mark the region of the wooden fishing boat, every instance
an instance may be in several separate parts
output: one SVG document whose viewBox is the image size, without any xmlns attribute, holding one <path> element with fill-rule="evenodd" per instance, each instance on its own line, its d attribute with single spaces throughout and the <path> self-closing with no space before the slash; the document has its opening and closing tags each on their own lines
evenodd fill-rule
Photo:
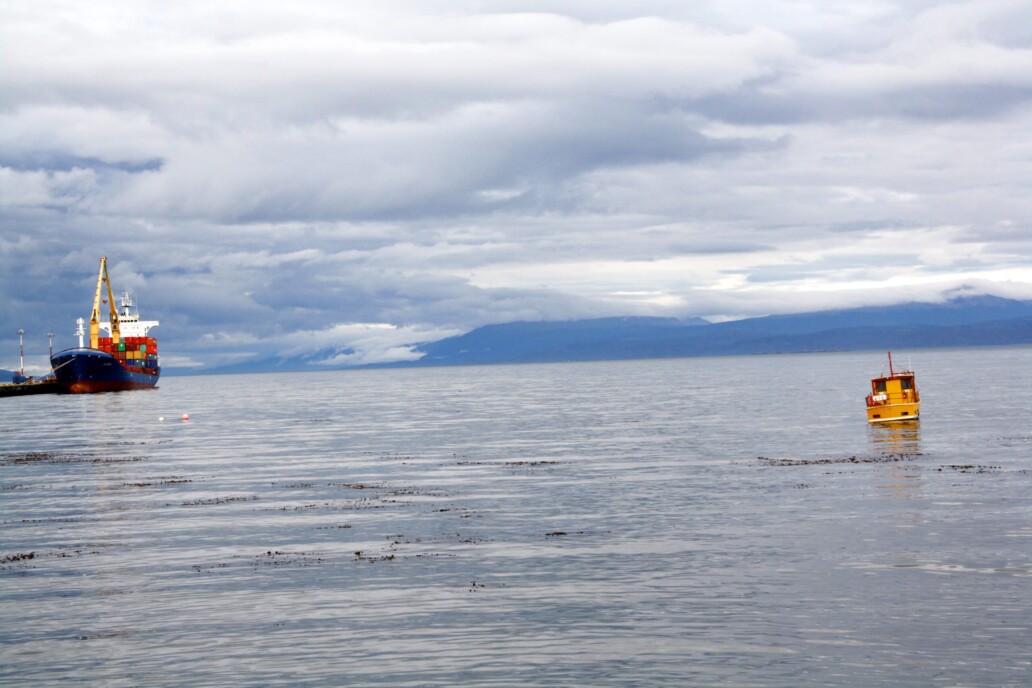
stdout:
<svg viewBox="0 0 1032 688">
<path fill-rule="evenodd" d="M 912 370 L 894 371 L 891 352 L 888 352 L 889 376 L 882 375 L 871 380 L 871 393 L 866 398 L 868 423 L 881 423 L 918 420 L 920 410 L 920 396 L 916 386 L 915 375 Z"/>
</svg>

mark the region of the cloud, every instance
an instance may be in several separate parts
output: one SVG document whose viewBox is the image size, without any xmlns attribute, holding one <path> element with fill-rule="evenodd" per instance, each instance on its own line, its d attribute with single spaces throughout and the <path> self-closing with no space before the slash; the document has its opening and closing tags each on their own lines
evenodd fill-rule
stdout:
<svg viewBox="0 0 1032 688">
<path fill-rule="evenodd" d="M 1020 0 L 901 3 L 873 0 L 825 3 L 570 2 L 511 0 L 462 6 L 453 3 L 390 1 L 357 8 L 319 0 L 292 2 L 77 3 L 43 0 L 0 9 L 0 288 L 6 296 L 0 316 L 7 329 L 56 330 L 62 338 L 89 308 L 98 256 L 108 255 L 114 284 L 134 288 L 147 317 L 157 317 L 167 359 L 206 366 L 289 351 L 344 363 L 406 357 L 413 339 L 508 320 L 631 314 L 736 317 L 939 294 L 961 285 L 1019 294 L 1032 280 L 1029 129 L 1032 119 L 1032 10 Z"/>
</svg>

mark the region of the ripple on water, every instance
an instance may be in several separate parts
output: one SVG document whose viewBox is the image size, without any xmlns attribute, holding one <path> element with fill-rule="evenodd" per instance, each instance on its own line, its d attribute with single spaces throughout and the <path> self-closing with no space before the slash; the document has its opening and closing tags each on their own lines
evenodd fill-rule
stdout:
<svg viewBox="0 0 1032 688">
<path fill-rule="evenodd" d="M 344 683 L 399 685 L 777 685 L 1022 684 L 1032 670 L 1025 658 L 1032 600 L 1025 594 L 1030 571 L 1027 442 L 1012 429 L 1030 406 L 1028 351 L 978 361 L 1015 400 L 1013 412 L 972 425 L 949 422 L 956 399 L 944 393 L 969 367 L 960 353 L 924 353 L 939 374 L 922 377 L 929 417 L 904 432 L 868 428 L 859 405 L 869 372 L 868 356 L 847 354 L 564 365 L 167 379 L 155 393 L 21 399 L 0 421 L 4 445 L 0 458 L 2 682 L 38 685 L 337 685 Z M 819 381 L 805 399 L 779 393 L 804 379 Z M 190 423 L 157 422 L 188 411 Z"/>
</svg>

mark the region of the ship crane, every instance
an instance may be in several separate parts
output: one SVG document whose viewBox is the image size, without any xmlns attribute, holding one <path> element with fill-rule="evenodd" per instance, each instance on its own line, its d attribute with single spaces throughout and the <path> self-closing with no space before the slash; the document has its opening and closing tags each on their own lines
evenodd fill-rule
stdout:
<svg viewBox="0 0 1032 688">
<path fill-rule="evenodd" d="M 158 321 L 140 321 L 131 290 L 127 289 L 123 291 L 119 301 L 121 308 L 121 313 L 116 307 L 106 265 L 106 257 L 102 257 L 93 307 L 90 322 L 90 348 L 98 348 L 101 330 L 109 333 L 112 345 L 117 348 L 123 338 L 146 337 L 150 329 L 159 325 Z M 108 322 L 101 322 L 101 303 L 108 303 Z M 106 284 L 107 299 L 102 301 L 102 291 Z"/>
<path fill-rule="evenodd" d="M 102 287 L 106 284 L 108 297 L 106 301 L 109 308 L 109 319 L 112 342 L 117 345 L 121 339 L 119 316 L 115 305 L 107 269 L 106 257 L 100 257 L 100 269 L 90 321 L 90 348 L 99 348 L 100 316 L 100 310 Z"/>
</svg>

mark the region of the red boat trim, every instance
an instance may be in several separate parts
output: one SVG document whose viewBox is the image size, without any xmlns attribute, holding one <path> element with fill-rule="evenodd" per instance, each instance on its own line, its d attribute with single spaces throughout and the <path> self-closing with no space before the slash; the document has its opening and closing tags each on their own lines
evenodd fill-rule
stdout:
<svg viewBox="0 0 1032 688">
<path fill-rule="evenodd" d="M 137 383 L 129 381 L 77 381 L 66 385 L 64 390 L 68 393 L 90 393 L 120 391 L 124 391 L 140 389 L 156 389 L 156 385 L 152 383 Z"/>
</svg>

